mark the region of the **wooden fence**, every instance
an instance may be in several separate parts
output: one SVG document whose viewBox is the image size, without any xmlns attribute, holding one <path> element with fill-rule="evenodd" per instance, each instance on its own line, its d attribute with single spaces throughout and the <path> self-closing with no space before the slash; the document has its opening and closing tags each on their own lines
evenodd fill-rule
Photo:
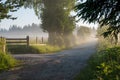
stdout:
<svg viewBox="0 0 120 80">
<path fill-rule="evenodd" d="M 9 45 L 24 45 L 22 44 L 29 46 L 29 36 L 26 36 L 26 38 L 8 38 L 0 37 L 0 51 L 4 52 L 5 54 L 6 48 L 6 44 Z"/>
<path fill-rule="evenodd" d="M 26 38 L 6 38 L 6 44 L 11 45 L 18 45 L 27 44 L 25 45 L 29 46 L 29 36 L 26 36 Z"/>
</svg>

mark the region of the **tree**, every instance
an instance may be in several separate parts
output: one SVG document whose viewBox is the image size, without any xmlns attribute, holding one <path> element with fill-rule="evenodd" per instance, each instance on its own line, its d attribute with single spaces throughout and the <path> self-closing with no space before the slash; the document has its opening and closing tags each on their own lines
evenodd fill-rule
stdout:
<svg viewBox="0 0 120 80">
<path fill-rule="evenodd" d="M 74 3 L 76 1 L 72 0 L 41 0 L 43 1 L 39 0 L 35 0 L 37 1 L 31 0 L 33 2 L 31 3 L 26 3 L 31 5 L 33 6 L 27 6 L 31 8 L 33 7 L 38 17 L 41 18 L 42 22 L 42 27 L 44 31 L 48 32 L 49 36 L 48 43 L 52 45 L 54 45 L 63 46 L 66 42 L 66 45 L 70 45 L 69 44 L 68 42 L 71 41 L 67 38 L 72 35 L 72 32 L 74 28 L 74 18 L 71 16 L 70 15 L 71 10 L 73 9 Z"/>
<path fill-rule="evenodd" d="M 13 20 L 17 18 L 13 17 L 11 17 L 13 16 L 8 13 L 10 12 L 15 12 L 16 11 L 23 5 L 24 1 L 25 0 L 6 0 L 4 1 L 0 0 L 0 21 L 3 19 L 7 18 L 8 19 L 13 19 Z"/>
<path fill-rule="evenodd" d="M 120 0 L 102 0 L 104 1 L 98 0 L 86 0 L 86 1 L 82 3 L 78 3 L 77 7 L 76 5 L 77 14 L 79 17 L 80 18 L 81 18 L 86 21 L 86 20 L 90 22 L 98 22 L 102 25 L 110 25 L 112 27 L 120 27 L 120 22 L 119 24 L 120 20 L 120 8 L 119 10 L 120 4 Z"/>
<path fill-rule="evenodd" d="M 81 2 L 76 5 L 76 9 L 78 17 L 84 20 L 85 21 L 87 21 L 91 23 L 92 22 L 98 22 L 102 28 L 103 27 L 107 25 L 108 26 L 109 26 L 108 30 L 104 33 L 103 34 L 104 36 L 113 35 L 115 38 L 117 44 L 118 40 L 118 34 L 120 31 L 120 8 L 119 10 L 120 4 L 120 0 L 101 0 L 103 1 L 99 0 L 86 0 L 85 2 Z"/>
<path fill-rule="evenodd" d="M 91 29 L 85 26 L 80 26 L 80 27 L 77 32 L 77 36 L 81 39 L 84 39 L 91 35 L 91 31 L 93 31 Z"/>
<path fill-rule="evenodd" d="M 114 44 L 117 45 L 118 43 L 118 38 L 119 36 L 118 35 L 120 31 L 120 28 L 115 27 L 111 27 L 109 26 L 107 30 L 108 31 L 106 31 L 101 34 L 105 37 L 103 38 L 107 38 L 109 35 L 112 39 L 111 43 L 112 42 L 114 41 Z"/>
<path fill-rule="evenodd" d="M 45 8 L 43 8 L 43 12 L 42 17 L 41 15 L 42 21 L 43 29 L 47 31 L 49 34 L 49 43 L 53 45 L 57 45 L 62 46 L 63 44 L 68 42 L 68 44 L 65 45 L 68 45 L 69 44 L 69 41 L 67 37 L 70 35 L 74 28 L 74 25 L 72 17 L 69 16 L 70 12 L 73 9 L 71 9 L 74 3 L 73 2 L 75 1 L 68 0 L 70 1 L 62 0 L 55 0 L 47 1 L 49 0 L 44 0 L 44 4 Z M 66 40 L 68 41 L 65 41 Z"/>
</svg>

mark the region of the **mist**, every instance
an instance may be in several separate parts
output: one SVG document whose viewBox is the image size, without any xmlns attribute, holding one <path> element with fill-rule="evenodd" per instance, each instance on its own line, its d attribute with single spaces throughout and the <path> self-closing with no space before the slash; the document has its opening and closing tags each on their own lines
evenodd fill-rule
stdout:
<svg viewBox="0 0 120 80">
<path fill-rule="evenodd" d="M 35 24 L 34 23 L 31 25 L 27 25 L 22 28 L 16 25 L 11 26 L 8 30 L 4 29 L 0 29 L 0 36 L 7 38 L 23 38 L 27 36 L 35 38 L 36 37 L 42 38 L 40 37 L 48 38 L 48 33 L 47 32 L 43 32 L 43 31 L 41 27 L 41 25 Z"/>
<path fill-rule="evenodd" d="M 76 28 L 74 32 L 75 40 L 74 42 L 78 45 L 82 45 L 84 43 L 88 43 L 86 42 L 93 41 L 95 39 L 96 39 L 97 32 L 96 29 L 87 27 L 88 26 L 81 26 L 77 28 Z M 88 29 L 88 30 L 87 31 L 87 29 Z"/>
</svg>

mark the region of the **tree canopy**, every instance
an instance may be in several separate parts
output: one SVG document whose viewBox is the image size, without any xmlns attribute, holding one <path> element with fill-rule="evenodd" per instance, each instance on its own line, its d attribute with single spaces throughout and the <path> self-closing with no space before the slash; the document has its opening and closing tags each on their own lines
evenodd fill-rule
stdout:
<svg viewBox="0 0 120 80">
<path fill-rule="evenodd" d="M 44 7 L 42 9 L 42 14 L 41 16 L 43 28 L 45 30 L 49 33 L 49 40 L 48 40 L 51 45 L 52 42 L 52 45 L 57 45 L 61 46 L 65 44 L 63 43 L 65 43 L 69 42 L 68 38 L 65 37 L 68 37 L 68 33 L 70 35 L 72 32 L 74 28 L 74 24 L 73 19 L 70 15 L 70 11 L 72 10 L 74 5 L 74 1 L 72 0 L 66 0 L 68 1 L 64 0 L 45 0 L 43 1 Z M 69 43 L 65 45 L 67 45 L 71 43 Z M 65 41 L 66 39 L 67 41 L 67 42 Z"/>
<path fill-rule="evenodd" d="M 10 12 L 14 12 L 18 10 L 20 6 L 21 7 L 23 4 L 24 0 L 3 0 L 5 1 L 0 0 L 0 21 L 3 19 L 7 18 L 8 19 L 17 19 L 15 17 L 11 17 L 13 16 L 8 13 Z"/>
<path fill-rule="evenodd" d="M 48 43 L 52 45 L 54 45 L 63 46 L 65 42 L 66 44 L 67 42 L 68 44 L 65 45 L 67 45 L 70 44 L 68 39 L 67 37 L 69 37 L 72 33 L 72 32 L 74 29 L 74 19 L 70 14 L 70 13 L 74 8 L 75 1 L 73 0 L 30 0 L 30 2 L 26 2 L 25 5 L 25 7 L 34 8 L 35 11 L 37 16 L 40 18 L 41 18 L 42 22 L 42 27 L 44 31 L 48 32 L 49 36 Z M 66 42 L 64 41 L 68 41 Z"/>
<path fill-rule="evenodd" d="M 115 27 L 119 28 L 120 26 L 120 0 L 101 0 L 103 1 L 99 0 L 87 0 L 83 2 L 80 2 L 76 5 L 76 9 L 78 17 L 84 20 L 84 21 L 93 22 L 98 22 L 102 25 L 110 25 L 111 27 Z"/>
</svg>

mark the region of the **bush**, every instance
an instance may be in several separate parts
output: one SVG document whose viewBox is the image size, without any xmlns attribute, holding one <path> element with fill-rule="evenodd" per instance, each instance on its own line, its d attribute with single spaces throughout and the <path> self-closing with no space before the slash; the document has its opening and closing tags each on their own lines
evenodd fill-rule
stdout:
<svg viewBox="0 0 120 80">
<path fill-rule="evenodd" d="M 105 50 L 100 51 L 92 57 L 91 58 L 87 67 L 77 76 L 75 80 L 120 80 L 120 47 L 112 47 L 114 48 L 109 48 Z"/>
<path fill-rule="evenodd" d="M 7 54 L 0 52 L 0 71 L 5 70 L 6 70 L 15 66 L 16 66 L 17 62 L 10 54 L 6 53 Z"/>
</svg>

